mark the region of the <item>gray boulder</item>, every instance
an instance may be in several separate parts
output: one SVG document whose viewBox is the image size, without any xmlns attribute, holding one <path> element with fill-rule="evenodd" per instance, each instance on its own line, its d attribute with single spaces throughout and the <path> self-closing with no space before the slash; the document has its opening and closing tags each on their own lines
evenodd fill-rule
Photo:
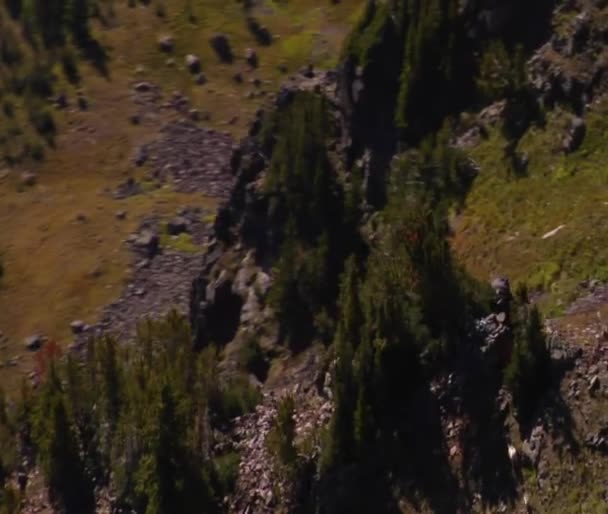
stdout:
<svg viewBox="0 0 608 514">
<path fill-rule="evenodd" d="M 146 92 L 151 90 L 153 85 L 149 82 L 141 81 L 143 82 L 139 82 L 134 85 L 134 90 L 138 92 Z"/>
<path fill-rule="evenodd" d="M 230 43 L 228 37 L 224 34 L 215 34 L 210 40 L 210 44 L 222 62 L 228 63 L 232 63 L 233 59 L 233 54 Z"/>
<path fill-rule="evenodd" d="M 137 238 L 134 243 L 136 247 L 146 252 L 150 258 L 158 253 L 160 240 L 158 235 L 154 232 L 150 230 L 144 230 Z"/>
<path fill-rule="evenodd" d="M 183 217 L 177 217 L 170 220 L 167 224 L 167 232 L 171 235 L 177 235 L 188 232 L 189 224 L 188 220 Z"/>
<path fill-rule="evenodd" d="M 572 120 L 567 134 L 563 142 L 563 149 L 565 153 L 571 153 L 577 150 L 581 145 L 586 134 L 586 126 L 585 122 L 582 118 L 576 117 L 572 119 Z"/>
<path fill-rule="evenodd" d="M 70 323 L 70 327 L 72 331 L 74 334 L 78 334 L 82 333 L 85 329 L 86 326 L 84 322 L 80 320 L 76 320 Z"/>
<path fill-rule="evenodd" d="M 174 40 L 172 36 L 168 35 L 164 35 L 159 38 L 158 42 L 160 50 L 166 53 L 169 53 L 173 51 L 174 47 Z"/>
<path fill-rule="evenodd" d="M 27 186 L 29 187 L 34 185 L 36 182 L 37 177 L 35 173 L 33 172 L 27 171 L 22 173 L 20 177 L 22 185 Z"/>
<path fill-rule="evenodd" d="M 201 70 L 201 62 L 199 57 L 193 54 L 188 54 L 185 58 L 185 62 L 186 66 L 191 73 L 196 74 L 194 73 L 199 73 Z"/>
<path fill-rule="evenodd" d="M 26 338 L 24 342 L 25 348 L 29 351 L 35 352 L 41 349 L 44 343 L 44 338 L 39 335 L 33 335 Z"/>
<path fill-rule="evenodd" d="M 139 167 L 144 165 L 147 160 L 148 160 L 149 154 L 147 146 L 143 145 L 136 152 L 134 160 L 135 165 Z"/>
<path fill-rule="evenodd" d="M 254 67 L 252 68 L 257 68 L 259 63 L 257 52 L 253 49 L 251 48 L 247 48 L 245 52 L 245 60 L 249 66 Z"/>
</svg>

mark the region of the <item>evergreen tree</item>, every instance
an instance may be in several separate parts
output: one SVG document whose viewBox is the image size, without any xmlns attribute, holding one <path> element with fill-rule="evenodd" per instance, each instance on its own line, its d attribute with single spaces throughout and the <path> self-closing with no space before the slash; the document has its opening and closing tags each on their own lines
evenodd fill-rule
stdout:
<svg viewBox="0 0 608 514">
<path fill-rule="evenodd" d="M 17 19 L 21 16 L 22 8 L 22 0 L 5 0 L 5 4 L 9 12 L 13 19 Z"/>
<path fill-rule="evenodd" d="M 105 338 L 102 343 L 100 351 L 101 371 L 103 382 L 103 394 L 107 419 L 110 425 L 112 431 L 115 427 L 119 416 L 121 404 L 121 388 L 119 371 L 116 352 L 116 342 L 110 338 Z"/>
<path fill-rule="evenodd" d="M 273 427 L 267 437 L 267 445 L 277 462 L 282 473 L 288 478 L 293 480 L 298 470 L 298 454 L 294 443 L 296 434 L 294 417 L 295 413 L 295 403 L 293 397 L 287 396 L 280 401 L 278 406 L 276 419 Z"/>
<path fill-rule="evenodd" d="M 375 427 L 373 407 L 373 365 L 374 363 L 372 341 L 366 335 L 363 339 L 357 350 L 355 361 L 355 381 L 357 392 L 356 406 L 354 413 L 354 435 L 356 446 L 359 452 L 363 451 L 365 448 L 373 439 L 376 427 Z"/>
<path fill-rule="evenodd" d="M 271 140 L 270 132 L 276 137 L 269 169 L 265 181 L 265 189 L 270 199 L 269 222 L 279 227 L 281 237 L 280 252 L 270 299 L 279 319 L 283 335 L 295 346 L 309 343 L 315 333 L 324 333 L 326 323 L 322 321 L 330 318 L 335 308 L 339 276 L 342 270 L 345 256 L 350 252 L 357 238 L 354 222 L 355 214 L 351 212 L 350 225 L 346 223 L 344 213 L 344 196 L 328 157 L 326 146 L 329 135 L 327 107 L 322 96 L 302 92 L 296 94 L 290 105 L 278 112 L 262 131 L 264 140 Z"/>
<path fill-rule="evenodd" d="M 458 2 L 454 0 L 402 0 L 397 8 L 401 14 L 404 48 L 396 115 L 397 125 L 416 141 L 432 130 L 436 129 L 445 115 L 454 109 L 463 99 L 458 94 L 444 95 L 441 90 L 449 84 L 452 90 L 462 88 L 464 92 L 463 82 L 470 80 L 470 75 L 464 71 L 471 67 L 467 60 L 473 53 L 464 47 L 465 40 L 458 16 Z"/>
<path fill-rule="evenodd" d="M 160 404 L 155 425 L 151 428 L 152 432 L 148 436 L 150 442 L 147 454 L 143 457 L 137 477 L 139 493 L 145 498 L 145 514 L 196 513 L 211 508 L 214 503 L 213 495 L 203 468 L 192 460 L 192 454 L 187 445 L 188 439 L 185 416 L 180 410 L 172 385 L 167 384 L 162 387 L 160 394 Z"/>
<path fill-rule="evenodd" d="M 68 514 L 85 514 L 89 512 L 94 512 L 95 504 L 92 483 L 87 475 L 79 451 L 78 445 L 61 395 L 57 394 L 51 397 L 50 416 L 48 423 L 48 432 L 44 446 L 41 448 L 43 465 L 53 503 Z"/>
<path fill-rule="evenodd" d="M 331 423 L 324 453 L 324 466 L 328 468 L 348 461 L 353 457 L 354 449 L 353 413 L 356 407 L 356 394 L 353 370 L 354 347 L 359 344 L 361 336 L 360 331 L 363 320 L 359 294 L 359 283 L 358 270 L 355 257 L 351 256 L 347 260 L 342 279 L 338 304 L 341 309 L 339 321 L 334 342 L 336 356 L 333 385 L 335 408 Z"/>
<path fill-rule="evenodd" d="M 36 25 L 41 34 L 44 45 L 49 48 L 60 46 L 65 42 L 64 26 L 65 0 L 33 0 L 33 11 Z"/>
<path fill-rule="evenodd" d="M 65 14 L 66 24 L 76 43 L 80 45 L 86 44 L 90 39 L 90 33 L 88 21 L 89 17 L 89 0 L 64 0 L 66 3 Z"/>
<path fill-rule="evenodd" d="M 550 383 L 550 358 L 547 346 L 541 317 L 537 307 L 524 304 L 519 306 L 514 320 L 515 328 L 515 340 L 510 361 L 504 372 L 504 380 L 506 387 L 510 390 L 516 410 L 521 421 L 525 422 L 529 419 L 537 405 L 540 398 Z"/>
</svg>

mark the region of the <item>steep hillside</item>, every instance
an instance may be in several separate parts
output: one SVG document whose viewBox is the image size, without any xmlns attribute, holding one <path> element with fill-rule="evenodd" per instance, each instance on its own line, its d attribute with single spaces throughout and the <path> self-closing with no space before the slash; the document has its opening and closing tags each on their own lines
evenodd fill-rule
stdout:
<svg viewBox="0 0 608 514">
<path fill-rule="evenodd" d="M 480 278 L 498 272 L 506 273 L 515 280 L 524 280 L 542 295 L 542 303 L 554 313 L 563 312 L 574 298 L 585 291 L 585 283 L 596 280 L 605 280 L 606 266 L 603 219 L 606 156 L 603 150 L 606 127 L 605 71 L 603 38 L 606 30 L 606 8 L 588 1 L 561 5 L 553 16 L 554 34 L 532 57 L 528 67 L 533 87 L 545 106 L 546 115 L 517 141 L 515 149 L 521 164 L 515 166 L 505 158 L 504 149 L 508 143 L 495 121 L 481 115 L 476 123 L 471 117 L 466 122 L 484 127 L 484 135 L 470 150 L 480 167 L 480 172 L 461 214 L 455 221 L 454 249 Z M 497 105 L 494 112 L 500 112 L 501 106 Z"/>
<path fill-rule="evenodd" d="M 95 317 L 71 325 L 74 343 L 66 350 L 44 336 L 27 339 L 33 369 L 12 402 L 0 401 L 0 507 L 7 512 L 243 513 L 573 513 L 606 511 L 608 356 L 608 287 L 605 283 L 602 230 L 605 87 L 605 1 L 369 1 L 365 5 L 256 2 L 226 5 L 186 2 L 177 10 L 169 0 L 104 10 L 107 27 L 93 30 L 118 71 L 109 95 L 107 77 L 90 74 L 88 94 L 125 125 L 92 116 L 90 128 L 70 133 L 69 126 L 95 111 L 65 111 L 64 142 L 79 143 L 102 168 L 118 163 L 126 173 L 120 178 L 108 169 L 109 189 L 95 199 L 84 182 L 81 197 L 108 217 L 118 204 L 129 212 L 113 213 L 107 238 L 123 236 L 133 264 L 127 287 Z M 120 260 L 118 252 L 87 275 L 100 283 Z M 329 69 L 306 65 L 284 81 L 282 73 L 305 55 Z M 58 147 L 55 163 L 82 163 L 82 155 Z M 18 292 L 9 257 L 1 292 Z M 39 167 L 40 186 L 52 178 L 51 156 Z M 338 55 L 337 48 L 346 13 L 353 26 Z M 7 311 L 15 325 L 22 305 L 18 294 Z M 85 212 L 76 216 L 76 227 L 94 227 L 96 222 Z M 228 118 L 240 143 L 217 129 Z M 13 236 L 11 249 L 23 240 L 26 253 L 37 238 Z M 29 184 L 21 198 L 46 192 Z M 136 145 L 134 154 L 123 153 L 126 143 Z M 127 44 L 134 34 L 141 36 L 141 44 Z M 243 51 L 256 39 L 256 53 Z"/>
<path fill-rule="evenodd" d="M 0 330 L 4 333 L 1 360 L 7 364 L 1 375 L 13 379 L 32 370 L 30 354 L 22 349 L 24 338 L 38 334 L 70 344 L 72 320 L 96 323 L 106 305 L 118 299 L 127 285 L 136 280 L 129 268 L 134 258 L 124 241 L 150 217 L 167 222 L 185 205 L 201 208 L 203 222 L 212 220 L 218 191 L 200 180 L 195 187 L 174 188 L 162 181 L 161 172 L 151 159 L 139 168 L 138 159 L 159 141 L 167 148 L 178 141 L 189 147 L 200 144 L 201 137 L 188 139 L 180 133 L 173 142 L 159 133 L 164 124 L 193 117 L 194 123 L 239 137 L 245 132 L 250 119 L 285 78 L 309 63 L 331 65 L 361 3 L 355 1 L 318 5 L 310 2 L 255 4 L 246 9 L 238 2 L 168 0 L 161 2 L 88 2 L 90 40 L 81 45 L 66 24 L 58 42 L 44 42 L 39 19 L 23 10 L 9 11 L 16 2 L 0 7 L 4 50 L 19 52 L 19 61 L 6 54 L 0 66 L 2 81 L 0 92 L 3 103 L 14 106 L 11 116 L 0 114 L 0 130 L 13 134 L 2 140 L 0 174 L 0 253 L 5 272 L 0 289 Z M 230 152 L 230 143 L 218 146 L 208 145 L 190 160 L 209 163 L 219 173 Z M 225 34 L 234 55 L 233 63 L 223 63 L 209 42 L 216 34 Z M 52 123 L 53 131 L 47 142 L 31 122 L 31 113 L 43 113 Z M 17 77 L 33 81 L 39 68 L 44 70 L 44 89 L 11 89 Z M 115 195 L 118 188 L 130 178 L 139 183 L 137 195 Z M 191 74 L 184 60 L 189 53 L 200 58 L 200 72 Z M 102 68 L 88 49 L 89 43 L 105 55 Z M 247 48 L 258 54 L 255 67 L 245 61 Z M 78 74 L 67 73 L 63 56 L 68 55 Z M 272 36 L 268 41 L 256 34 L 255 27 L 261 27 Z M 33 42 L 21 29 L 32 22 Z M 57 2 L 53 9 L 71 9 L 71 2 Z M 175 166 L 193 166 L 172 155 Z M 136 84 L 151 85 L 148 91 L 134 90 Z M 202 251 L 201 246 L 189 247 L 189 253 Z M 44 9 L 44 2 L 33 5 L 32 9 Z M 39 151 L 24 151 L 35 144 Z M 125 210 L 125 220 L 115 216 Z"/>
</svg>

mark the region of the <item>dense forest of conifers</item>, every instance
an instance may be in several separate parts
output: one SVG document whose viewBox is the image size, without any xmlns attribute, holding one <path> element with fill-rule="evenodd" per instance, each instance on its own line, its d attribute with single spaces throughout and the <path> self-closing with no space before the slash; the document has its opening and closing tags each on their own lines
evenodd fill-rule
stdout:
<svg viewBox="0 0 608 514">
<path fill-rule="evenodd" d="M 388 5 L 372 1 L 344 49 L 344 59 L 353 59 L 370 81 L 368 99 L 352 113 L 362 123 L 373 110 L 390 109 L 396 139 L 410 148 L 393 161 L 386 184 L 385 201 L 371 221 L 362 208 L 361 170 L 353 169 L 348 178 L 334 169 L 327 145 L 332 136 L 327 103 L 313 93 L 298 93 L 290 105 L 267 118 L 259 144 L 272 150 L 263 190 L 271 199 L 271 219 L 282 236 L 269 300 L 280 322 L 283 343 L 297 350 L 314 340 L 324 341 L 332 358 L 335 412 L 323 439 L 322 455 L 314 470 L 303 466 L 293 449 L 292 405 L 287 400 L 281 405 L 275 431 L 277 458 L 303 492 L 294 509 L 303 512 L 394 512 L 385 477 L 410 478 L 412 400 L 438 370 L 449 370 L 471 341 L 474 320 L 490 311 L 491 291 L 468 276 L 452 258 L 448 241 L 448 211 L 464 199 L 472 175 L 466 156 L 449 145 L 450 115 L 487 100 L 507 96 L 517 103 L 527 96 L 522 70 L 527 41 L 518 46 L 517 32 L 470 41 L 456 0 L 401 0 Z M 243 378 L 226 382 L 218 376 L 216 351 L 212 346 L 193 356 L 188 324 L 175 314 L 168 319 L 143 325 L 134 344 L 123 346 L 108 337 L 89 345 L 85 357 L 56 360 L 51 351 L 40 355 L 40 372 L 44 379 L 36 392 L 25 386 L 17 403 L 4 401 L 0 411 L 0 482 L 19 469 L 21 454 L 40 465 L 57 508 L 70 514 L 93 512 L 95 488 L 109 487 L 123 512 L 157 514 L 221 511 L 223 497 L 230 492 L 238 465 L 238 454 L 210 455 L 212 432 L 225 426 L 230 419 L 252 409 L 259 397 Z M 523 423 L 547 377 L 547 358 L 540 317 L 522 289 L 513 307 L 514 351 L 504 371 L 490 375 L 488 389 L 505 384 L 511 390 Z M 13 16 L 36 25 L 45 46 L 62 45 L 68 37 L 87 39 L 86 1 L 6 1 Z M 7 484 L 0 502 L 0 513 L 14 513 L 18 494 Z M 373 238 L 362 236 L 362 223 L 375 234 Z M 48 20 L 66 20 L 58 26 Z"/>
</svg>

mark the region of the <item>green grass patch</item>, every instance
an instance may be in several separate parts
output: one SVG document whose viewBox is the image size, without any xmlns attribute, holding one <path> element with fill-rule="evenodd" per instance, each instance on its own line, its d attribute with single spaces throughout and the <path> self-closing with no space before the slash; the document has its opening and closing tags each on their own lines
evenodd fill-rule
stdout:
<svg viewBox="0 0 608 514">
<path fill-rule="evenodd" d="M 285 38 L 281 43 L 281 51 L 288 63 L 300 63 L 308 61 L 312 55 L 315 33 L 310 31 L 304 31 Z"/>
<path fill-rule="evenodd" d="M 165 233 L 160 236 L 160 243 L 161 247 L 185 253 L 195 253 L 200 251 L 200 246 L 194 243 L 191 235 L 187 233 L 184 233 L 174 236 Z"/>
<path fill-rule="evenodd" d="M 222 490 L 225 494 L 229 494 L 233 492 L 236 485 L 236 481 L 238 477 L 240 459 L 240 455 L 236 452 L 232 452 L 219 456 L 213 459 L 214 464 L 218 479 L 220 483 Z"/>
<path fill-rule="evenodd" d="M 480 278 L 487 279 L 491 274 L 501 273 L 510 276 L 513 282 L 526 281 L 536 290 L 550 293 L 546 308 L 553 309 L 561 307 L 572 295 L 581 279 L 608 277 L 608 117 L 608 101 L 594 107 L 587 117 L 587 135 L 580 150 L 565 156 L 560 147 L 571 115 L 559 109 L 548 114 L 546 127 L 533 127 L 521 140 L 518 151 L 529 155 L 529 165 L 525 176 L 515 176 L 503 158 L 504 140 L 498 129 L 492 130 L 489 137 L 470 153 L 482 169 L 467 199 L 453 243 L 458 254 L 470 270 Z M 547 237 L 543 237 L 562 225 L 562 229 Z"/>
</svg>

